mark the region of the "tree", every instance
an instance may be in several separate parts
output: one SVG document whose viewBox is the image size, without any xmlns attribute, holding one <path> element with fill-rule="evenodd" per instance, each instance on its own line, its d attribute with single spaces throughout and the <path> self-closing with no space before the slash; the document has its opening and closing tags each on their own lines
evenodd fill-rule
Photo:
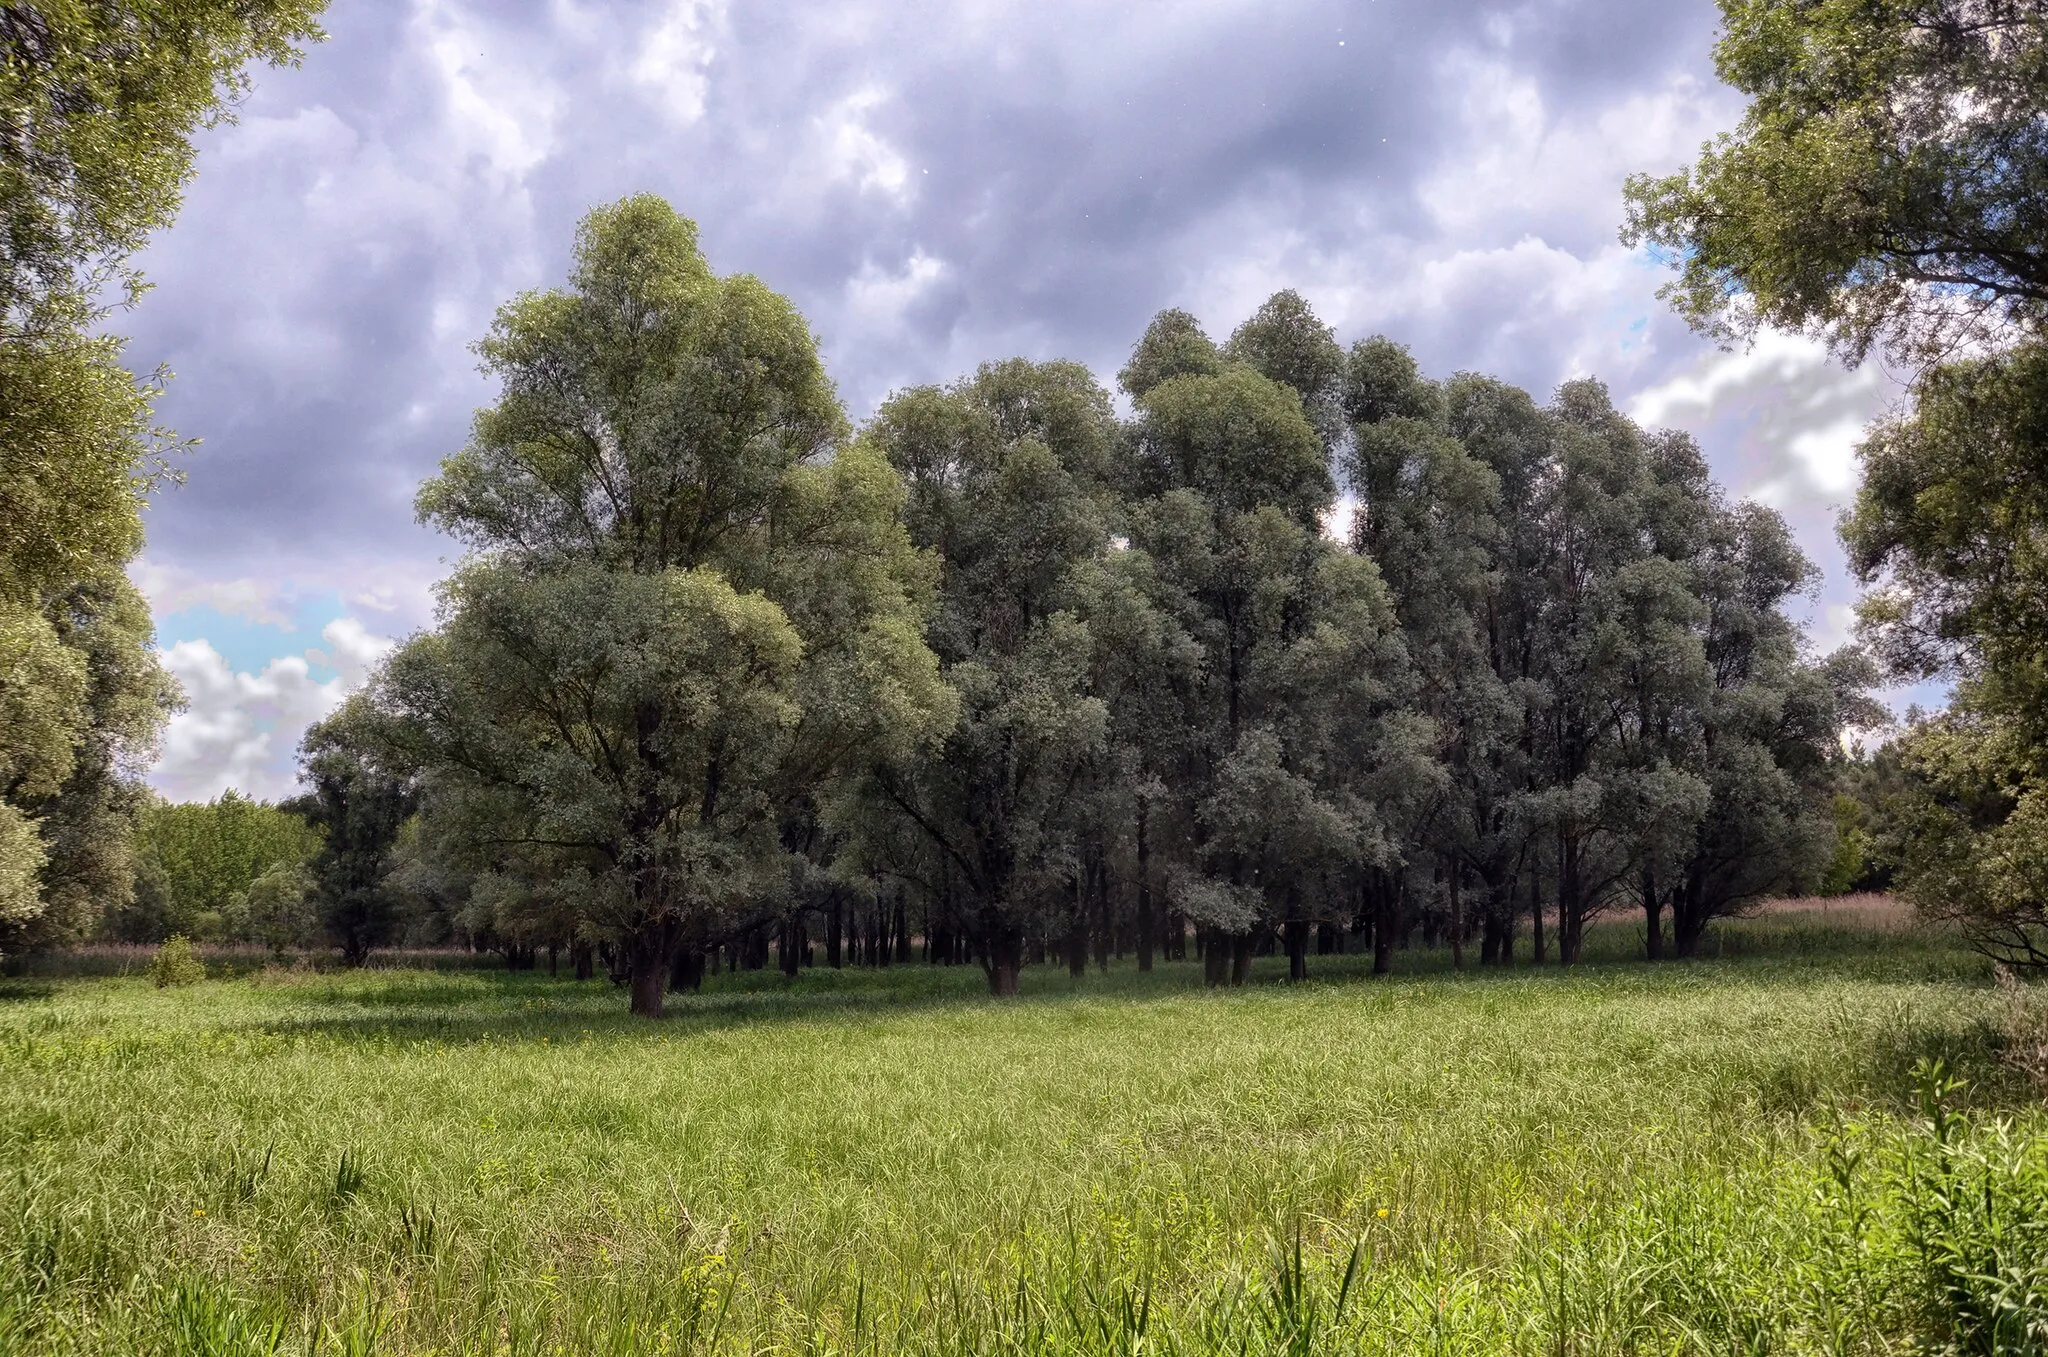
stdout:
<svg viewBox="0 0 2048 1357">
<path fill-rule="evenodd" d="M 195 937 L 238 936 L 233 916 L 238 901 L 258 878 L 282 868 L 289 873 L 304 869 L 321 848 L 321 833 L 299 814 L 230 791 L 207 803 L 169 803 L 148 795 L 137 811 L 135 850 L 137 875 L 158 878 L 164 899 L 135 912 L 117 908 L 110 912 L 108 928 L 124 941 L 155 942 L 175 932 Z"/>
<path fill-rule="evenodd" d="M 305 865 L 279 862 L 252 881 L 230 906 L 235 933 L 269 948 L 274 956 L 282 957 L 294 950 L 314 945 L 319 938 L 321 923 L 315 904 L 317 887 Z"/>
<path fill-rule="evenodd" d="M 127 827 L 136 795 L 132 779 L 176 697 L 150 652 L 147 610 L 121 574 L 141 543 L 140 504 L 164 476 L 172 440 L 149 415 L 162 378 L 139 384 L 121 365 L 121 341 L 100 328 L 114 306 L 134 303 L 144 286 L 127 259 L 174 214 L 193 166 L 192 132 L 230 116 L 251 62 L 294 63 L 298 43 L 317 39 L 318 0 L 196 0 L 171 6 L 117 2 L 88 5 L 17 4 L 0 7 L 0 351 L 0 879 L 9 882 L 3 948 L 78 937 L 91 927 L 98 908 L 128 898 Z M 16 893 L 33 876 L 34 900 Z"/>
<path fill-rule="evenodd" d="M 1502 499 L 1502 475 L 1451 433 L 1446 394 L 1422 378 L 1406 350 L 1379 336 L 1354 346 L 1347 360 L 1344 406 L 1354 425 L 1342 464 L 1359 504 L 1353 525 L 1353 545 L 1376 562 L 1394 597 L 1413 671 L 1408 696 L 1444 774 L 1433 795 L 1415 798 L 1401 839 L 1446 872 L 1457 916 L 1449 922 L 1454 962 L 1463 965 L 1463 887 L 1469 874 L 1480 888 L 1479 911 L 1485 930 L 1484 961 L 1500 962 L 1512 949 L 1516 884 L 1526 873 L 1531 834 L 1523 798 L 1530 772 L 1524 739 L 1526 696 L 1516 690 L 1531 659 L 1516 637 L 1527 627 L 1517 603 L 1527 574 L 1504 567 L 1514 512 Z M 1364 881 L 1372 908 L 1378 969 L 1390 968 L 1404 882 L 1382 869 Z M 1479 389 L 1467 382 L 1458 408 Z"/>
<path fill-rule="evenodd" d="M 1190 837 L 1168 874 L 1175 905 L 1199 925 L 1210 984 L 1243 983 L 1257 933 L 1278 924 L 1296 977 L 1304 974 L 1307 929 L 1336 915 L 1344 874 L 1392 857 L 1371 776 L 1387 755 L 1385 712 L 1401 653 L 1377 570 L 1323 537 L 1320 524 L 1335 500 L 1328 453 L 1338 430 L 1343 353 L 1294 293 L 1273 298 L 1218 351 L 1181 312 L 1162 313 L 1139 342 L 1123 376 L 1138 413 L 1128 441 L 1129 549 L 1143 554 L 1158 610 L 1189 638 L 1198 656 L 1179 735 L 1156 743 L 1152 762 Z"/>
<path fill-rule="evenodd" d="M 1965 681 L 1969 700 L 2020 724 L 2026 746 L 2048 752 L 2048 674 L 2041 661 L 2048 648 L 2048 454 L 2048 343 L 2029 341 L 2003 353 L 1932 369 L 1915 384 L 1913 410 L 1875 426 L 1861 449 L 1865 479 L 1841 529 L 1852 567 L 1869 588 L 1859 609 L 1866 634 L 1894 675 L 1916 680 L 1952 673 Z"/>
<path fill-rule="evenodd" d="M 1879 346 L 1918 360 L 1951 353 L 1962 343 L 2038 328 L 2048 316 L 2048 4 L 2025 0 L 1722 0 L 1723 32 L 1715 52 L 1720 77 L 1752 98 L 1739 130 L 1703 148 L 1697 165 L 1666 178 L 1634 177 L 1628 183 L 1627 244 L 1649 243 L 1677 261 L 1681 274 L 1663 293 L 1691 323 L 1723 337 L 1744 337 L 1765 326 L 1822 333 L 1852 360 Z"/>
<path fill-rule="evenodd" d="M 2039 0 L 1725 1 L 1726 28 L 1716 54 L 1723 76 L 1753 98 L 1742 128 L 1676 177 L 1631 180 L 1628 238 L 1674 254 L 1682 272 L 1666 292 L 1694 325 L 1728 338 L 1773 325 L 1823 334 L 1851 361 L 1878 347 L 1919 366 L 1909 410 L 1876 426 L 1862 449 L 1866 479 L 1841 533 L 1861 583 L 1860 631 L 1897 679 L 1958 678 L 1948 716 L 1917 724 L 1901 741 L 1902 784 L 1879 810 L 1877 835 L 1903 892 L 1929 912 L 1978 919 L 1987 945 L 2006 955 L 2032 957 L 2026 889 L 1991 865 L 2024 859 L 2038 822 L 2026 808 L 2048 761 L 2040 712 L 2042 658 L 2040 450 L 2048 423 L 2048 362 L 2041 357 L 2048 288 L 2048 9 Z"/>
<path fill-rule="evenodd" d="M 1696 447 L 1680 434 L 1647 434 L 1615 412 L 1596 383 L 1569 383 L 1547 411 L 1514 389 L 1467 375 L 1435 388 L 1398 347 L 1377 339 L 1353 349 L 1346 401 L 1356 420 L 1345 465 L 1359 501 L 1356 541 L 1380 563 L 1393 591 L 1417 678 L 1412 702 L 1431 725 L 1445 775 L 1403 838 L 1435 868 L 1431 888 L 1446 909 L 1454 959 L 1461 961 L 1467 887 L 1477 885 L 1485 961 L 1512 955 L 1517 897 L 1526 892 L 1540 960 L 1544 949 L 1542 887 L 1550 878 L 1563 960 L 1575 960 L 1586 920 L 1632 895 L 1642 904 L 1649 956 L 1663 956 L 1667 910 L 1676 954 L 1691 955 L 1707 922 L 1810 875 L 1832 845 L 1827 753 L 1862 674 L 1847 657 L 1812 667 L 1799 658 L 1799 632 L 1781 606 L 1810 574 L 1781 519 L 1756 505 L 1725 506 Z M 1374 883 L 1391 926 L 1407 882 Z"/>
<path fill-rule="evenodd" d="M 96 929 L 104 912 L 123 910 L 130 902 L 135 871 L 130 832 L 144 797 L 139 775 L 155 752 L 163 720 L 182 700 L 150 648 L 152 628 L 146 603 L 123 575 L 104 574 L 82 580 L 50 600 L 28 626 L 44 633 L 46 653 L 72 669 L 58 683 L 42 687 L 33 669 L 13 688 L 30 708 L 53 699 L 77 703 L 70 718 L 35 723 L 26 745 L 48 751 L 47 777 L 21 777 L 9 789 L 9 801 L 38 823 L 42 861 L 38 870 L 40 908 L 10 928 L 0 928 L 0 952 L 85 940 Z"/>
<path fill-rule="evenodd" d="M 1900 779 L 1879 802 L 1873 834 L 1877 855 L 1902 895 L 1932 917 L 1958 923 L 1987 953 L 2019 965 L 2048 964 L 2048 896 L 2035 866 L 2048 852 L 2048 722 L 2041 705 L 2048 696 L 2048 612 L 2042 604 L 2048 574 L 2040 543 L 2048 518 L 2042 487 L 2048 432 L 2048 343 L 2030 336 L 2002 353 L 1955 362 L 1928 371 L 1915 383 L 1913 410 L 1876 426 L 1863 446 L 1864 484 L 1841 529 L 1853 568 L 1868 588 L 1859 610 L 1862 631 L 1893 674 L 1906 680 L 1945 676 L 1956 680 L 1948 713 L 1911 724 L 1895 751 Z"/>
<path fill-rule="evenodd" d="M 8 55 L 0 75 L 0 315 L 15 335 L 69 334 L 109 285 L 132 302 L 143 282 L 125 263 L 155 230 L 174 218 L 194 166 L 193 132 L 225 121 L 249 86 L 249 64 L 297 65 L 301 45 L 324 37 L 316 22 L 325 0 L 192 0 L 174 5 L 115 0 L 93 5 L 17 4 L 0 13 L 0 45 Z"/>
<path fill-rule="evenodd" d="M 838 446 L 846 426 L 808 331 L 792 306 L 751 277 L 715 277 L 698 253 L 695 227 L 658 198 L 637 197 L 591 212 L 579 231 L 570 289 L 526 294 L 505 306 L 479 352 L 504 389 L 498 404 L 478 414 L 472 439 L 419 493 L 421 516 L 474 547 L 479 555 L 444 587 L 444 626 L 394 654 L 370 695 L 388 760 L 414 771 L 451 810 L 448 830 L 466 837 L 475 870 L 511 861 L 525 878 L 574 886 L 589 929 L 620 945 L 630 962 L 633 1013 L 658 1017 L 673 958 L 773 876 L 784 852 L 775 832 L 792 806 L 880 751 L 913 748 L 950 726 L 956 706 L 920 636 L 932 564 L 911 547 L 898 520 L 903 488 L 881 457 Z"/>
<path fill-rule="evenodd" d="M 409 770 L 390 765 L 377 737 L 376 715 L 361 694 L 308 730 L 301 744 L 301 777 L 310 789 L 288 806 L 320 832 L 320 845 L 308 869 L 322 927 L 349 966 L 362 966 L 373 950 L 389 942 L 395 920 L 398 896 L 388 880 L 401 830 L 416 806 L 417 790 Z"/>
<path fill-rule="evenodd" d="M 1115 426 L 1107 398 L 1084 368 L 1064 363 L 1036 365 L 1018 361 L 983 366 L 974 378 L 949 389 L 922 388 L 886 403 L 862 438 L 901 473 L 909 492 L 904 515 L 913 540 L 944 562 L 939 596 L 926 636 L 960 702 L 959 718 L 938 746 L 874 766 L 860 791 L 871 806 L 858 845 L 861 859 L 914 885 L 944 917 L 966 928 L 995 995 L 1015 994 L 1027 934 L 1051 929 L 1067 935 L 1082 927 L 1084 817 L 1091 767 L 1107 746 L 1109 711 L 1092 686 L 1095 637 L 1082 613 L 1077 571 L 1102 559 L 1110 544 L 1106 480 Z"/>
<path fill-rule="evenodd" d="M 1979 951 L 2007 964 L 2037 969 L 2048 967 L 2048 788 L 2037 770 L 2038 749 L 2017 725 L 1962 699 L 1945 712 L 1917 722 L 1895 751 L 1904 782 L 1883 803 L 1878 839 L 1880 852 L 1890 861 L 1895 888 L 1929 918 L 1957 926 Z"/>
</svg>

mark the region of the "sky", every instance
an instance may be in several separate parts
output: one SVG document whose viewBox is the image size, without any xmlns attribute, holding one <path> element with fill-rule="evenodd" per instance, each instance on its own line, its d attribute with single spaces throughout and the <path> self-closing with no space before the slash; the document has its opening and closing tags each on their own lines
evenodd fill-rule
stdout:
<svg viewBox="0 0 2048 1357">
<path fill-rule="evenodd" d="M 131 572 L 155 608 L 163 657 L 190 700 L 168 729 L 152 783 L 174 799 L 291 793 L 299 735 L 365 679 L 395 641 L 433 622 L 433 591 L 458 549 L 414 521 L 412 496 L 494 395 L 469 350 L 504 301 L 564 279 L 576 222 L 591 205 L 652 190 L 696 220 L 713 269 L 754 274 L 793 299 L 812 325 L 850 417 L 864 420 L 892 390 L 964 376 L 982 361 L 1018 355 L 1086 361 L 1108 384 L 1154 312 L 1180 306 L 1221 339 L 1274 290 L 1298 289 L 1346 343 L 1380 332 L 1410 346 L 1428 374 L 1485 370 L 1542 394 L 1591 374 L 1642 422 L 1692 431 L 1727 489 L 1783 511 L 1825 577 L 1801 608 L 1821 649 L 1846 640 L 1854 591 L 1833 534 L 1836 515 L 1854 493 L 1859 433 L 1897 399 L 1897 381 L 1875 364 L 1845 371 L 1810 341 L 1778 335 L 1727 353 L 1691 334 L 1655 296 L 1668 272 L 1617 238 L 1625 176 L 1676 169 L 1741 116 L 1740 99 L 1712 76 L 1712 0 L 1135 0 L 838 0 L 833 5 L 681 0 L 625 5 L 548 0 L 338 0 L 300 69 L 261 70 L 235 122 L 206 132 L 183 212 L 140 261 L 155 289 L 119 321 L 133 366 L 176 374 L 159 413 L 197 446 L 147 513 L 148 547 Z"/>
</svg>

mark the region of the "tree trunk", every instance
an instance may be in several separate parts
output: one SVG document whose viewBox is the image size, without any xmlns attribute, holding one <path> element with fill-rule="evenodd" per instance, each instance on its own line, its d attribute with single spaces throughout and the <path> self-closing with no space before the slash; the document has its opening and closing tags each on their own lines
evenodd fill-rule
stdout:
<svg viewBox="0 0 2048 1357">
<path fill-rule="evenodd" d="M 1310 922 L 1302 919 L 1290 919 L 1284 924 L 1285 940 L 1289 966 L 1289 978 L 1291 982 L 1305 981 L 1308 977 L 1307 948 L 1310 930 Z"/>
<path fill-rule="evenodd" d="M 1642 875 L 1642 899 L 1646 920 L 1646 960 L 1656 962 L 1664 959 L 1665 951 L 1662 920 L 1662 900 L 1655 881 L 1654 872 L 1646 867 Z"/>
<path fill-rule="evenodd" d="M 1222 938 L 1216 929 L 1205 925 L 1197 929 L 1197 944 L 1203 960 L 1205 986 L 1212 988 L 1220 987 L 1226 982 L 1228 974 L 1228 960 Z"/>
<path fill-rule="evenodd" d="M 1135 841 L 1137 884 L 1136 901 L 1136 941 L 1137 965 L 1140 972 L 1149 972 L 1153 969 L 1156 928 L 1149 867 L 1149 806 L 1143 798 L 1138 801 Z"/>
<path fill-rule="evenodd" d="M 694 993 L 700 991 L 705 968 L 705 954 L 699 947 L 689 946 L 678 950 L 671 967 L 669 989 L 676 993 Z"/>
<path fill-rule="evenodd" d="M 664 921 L 643 924 L 627 944 L 630 991 L 630 1011 L 634 1016 L 657 1019 L 663 1016 L 664 994 L 677 941 L 674 927 Z"/>
<path fill-rule="evenodd" d="M 1695 881 L 1688 879 L 1673 895 L 1673 952 L 1678 959 L 1690 960 L 1696 958 L 1708 919 Z"/>
<path fill-rule="evenodd" d="M 1021 934 L 1011 929 L 998 928 L 992 931 L 987 941 L 984 966 L 992 997 L 1013 997 L 1018 993 L 1023 943 Z"/>
<path fill-rule="evenodd" d="M 1065 942 L 1064 949 L 1071 979 L 1078 981 L 1085 975 L 1087 960 L 1087 935 L 1084 920 L 1077 914 L 1070 926 Z"/>
<path fill-rule="evenodd" d="M 1570 966 L 1578 963 L 1583 938 L 1584 902 L 1581 898 L 1577 841 L 1561 830 L 1559 836 L 1558 922 L 1559 964 Z"/>
<path fill-rule="evenodd" d="M 588 981 L 594 978 L 595 959 L 592 944 L 580 942 L 572 945 L 571 949 L 574 969 L 574 976 L 577 981 Z"/>
<path fill-rule="evenodd" d="M 780 939 L 781 968 L 787 978 L 794 979 L 798 974 L 805 945 L 802 910 L 798 910 L 785 922 Z"/>
<path fill-rule="evenodd" d="M 1533 964 L 1539 967 L 1547 963 L 1547 957 L 1544 913 L 1540 871 L 1531 871 L 1531 907 Z"/>
<path fill-rule="evenodd" d="M 897 891 L 894 913 L 895 943 L 895 961 L 907 965 L 912 959 L 912 946 L 907 914 L 906 892 L 900 885 Z"/>
<path fill-rule="evenodd" d="M 1093 950 L 1098 971 L 1106 973 L 1109 967 L 1109 956 L 1113 930 L 1106 870 L 1098 863 L 1089 868 L 1091 911 L 1093 926 Z"/>
<path fill-rule="evenodd" d="M 844 906 L 835 894 L 828 913 L 827 926 L 827 963 L 833 969 L 842 969 L 843 950 Z"/>
<path fill-rule="evenodd" d="M 1465 927 L 1460 880 L 1462 873 L 1458 865 L 1453 863 L 1448 876 L 1448 892 L 1450 915 L 1450 936 L 1454 969 L 1460 970 L 1464 968 Z"/>
<path fill-rule="evenodd" d="M 1399 892 L 1393 883 L 1382 880 L 1372 886 L 1374 910 L 1373 933 L 1373 974 L 1389 974 L 1392 968 L 1392 953 L 1400 928 Z"/>
<path fill-rule="evenodd" d="M 1246 983 L 1250 969 L 1254 939 L 1250 933 L 1239 933 L 1229 938 L 1230 966 L 1230 986 L 1241 987 Z"/>
</svg>

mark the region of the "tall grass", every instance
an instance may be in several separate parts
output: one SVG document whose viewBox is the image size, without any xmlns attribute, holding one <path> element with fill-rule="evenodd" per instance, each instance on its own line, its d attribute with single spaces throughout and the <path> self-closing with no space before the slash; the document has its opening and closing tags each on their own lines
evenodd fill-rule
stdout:
<svg viewBox="0 0 2048 1357">
<path fill-rule="evenodd" d="M 0 1353 L 1368 1353 L 1883 1352 L 1998 1335 L 2004 1352 L 2028 1321 L 2042 1161 L 2031 1086 L 2001 1063 L 2007 1006 L 1982 967 L 1923 936 L 1803 936 L 1701 965 L 1369 978 L 1353 958 L 1324 958 L 1319 982 L 1204 994 L 1193 966 L 1086 977 L 1034 970 L 1018 1002 L 981 999 L 978 974 L 936 968 L 718 976 L 659 1026 L 629 1021 L 611 987 L 522 973 L 284 973 L 157 991 L 140 978 L 0 983 Z M 2023 1318 L 1970 1329 L 1956 1286 L 1987 1258 L 2006 1280 L 1969 1303 Z M 1939 1183 L 1960 1203 L 1996 1163 L 1990 1215 L 1930 1208 Z M 1981 1235 L 1980 1218 L 2001 1230 L 1994 1253 L 1940 1250 Z"/>
</svg>

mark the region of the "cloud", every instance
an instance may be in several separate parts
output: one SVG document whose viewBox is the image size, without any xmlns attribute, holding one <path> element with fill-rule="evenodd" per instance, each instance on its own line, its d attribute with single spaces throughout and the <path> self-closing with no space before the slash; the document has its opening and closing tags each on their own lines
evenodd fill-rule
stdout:
<svg viewBox="0 0 2048 1357">
<path fill-rule="evenodd" d="M 828 173 L 832 179 L 850 181 L 864 192 L 874 192 L 900 203 L 906 202 L 911 186 L 911 169 L 899 150 L 870 126 L 870 113 L 888 99 L 885 92 L 871 85 L 854 92 L 818 119 L 826 142 Z"/>
<path fill-rule="evenodd" d="M 1767 333 L 1742 350 L 1706 352 L 1662 382 L 1638 391 L 1629 404 L 1630 414 L 1646 424 L 1687 428 L 1716 438 L 1723 445 L 1722 472 L 1741 491 L 1780 508 L 1809 512 L 1846 505 L 1859 481 L 1855 451 L 1870 423 L 1892 409 L 1901 397 L 1904 384 L 1876 362 L 1845 370 L 1817 340 Z"/>
<path fill-rule="evenodd" d="M 232 578 L 210 577 L 190 568 L 161 562 L 146 555 L 138 557 L 129 568 L 130 579 L 149 601 L 157 617 L 202 606 L 255 624 L 288 628 L 293 624 L 293 612 L 283 597 L 275 580 L 246 577 Z"/>
<path fill-rule="evenodd" d="M 236 671 L 206 639 L 181 640 L 161 652 L 163 665 L 184 686 L 190 706 L 172 719 L 165 733 L 162 757 L 150 777 L 153 787 L 174 800 L 207 800 L 230 788 L 268 800 L 292 795 L 297 785 L 295 758 L 298 741 L 305 728 L 336 708 L 346 696 L 362 685 L 393 643 L 368 631 L 357 619 L 345 617 L 329 623 L 321 633 L 328 646 L 274 658 L 259 672 Z M 334 676 L 323 680 L 314 675 L 315 668 L 330 668 Z"/>
<path fill-rule="evenodd" d="M 630 72 L 634 80 L 654 93 L 657 105 L 670 121 L 680 124 L 694 123 L 704 115 L 709 84 L 708 69 L 717 52 L 713 36 L 724 20 L 724 6 L 697 0 L 673 0 L 644 36 Z"/>
</svg>

